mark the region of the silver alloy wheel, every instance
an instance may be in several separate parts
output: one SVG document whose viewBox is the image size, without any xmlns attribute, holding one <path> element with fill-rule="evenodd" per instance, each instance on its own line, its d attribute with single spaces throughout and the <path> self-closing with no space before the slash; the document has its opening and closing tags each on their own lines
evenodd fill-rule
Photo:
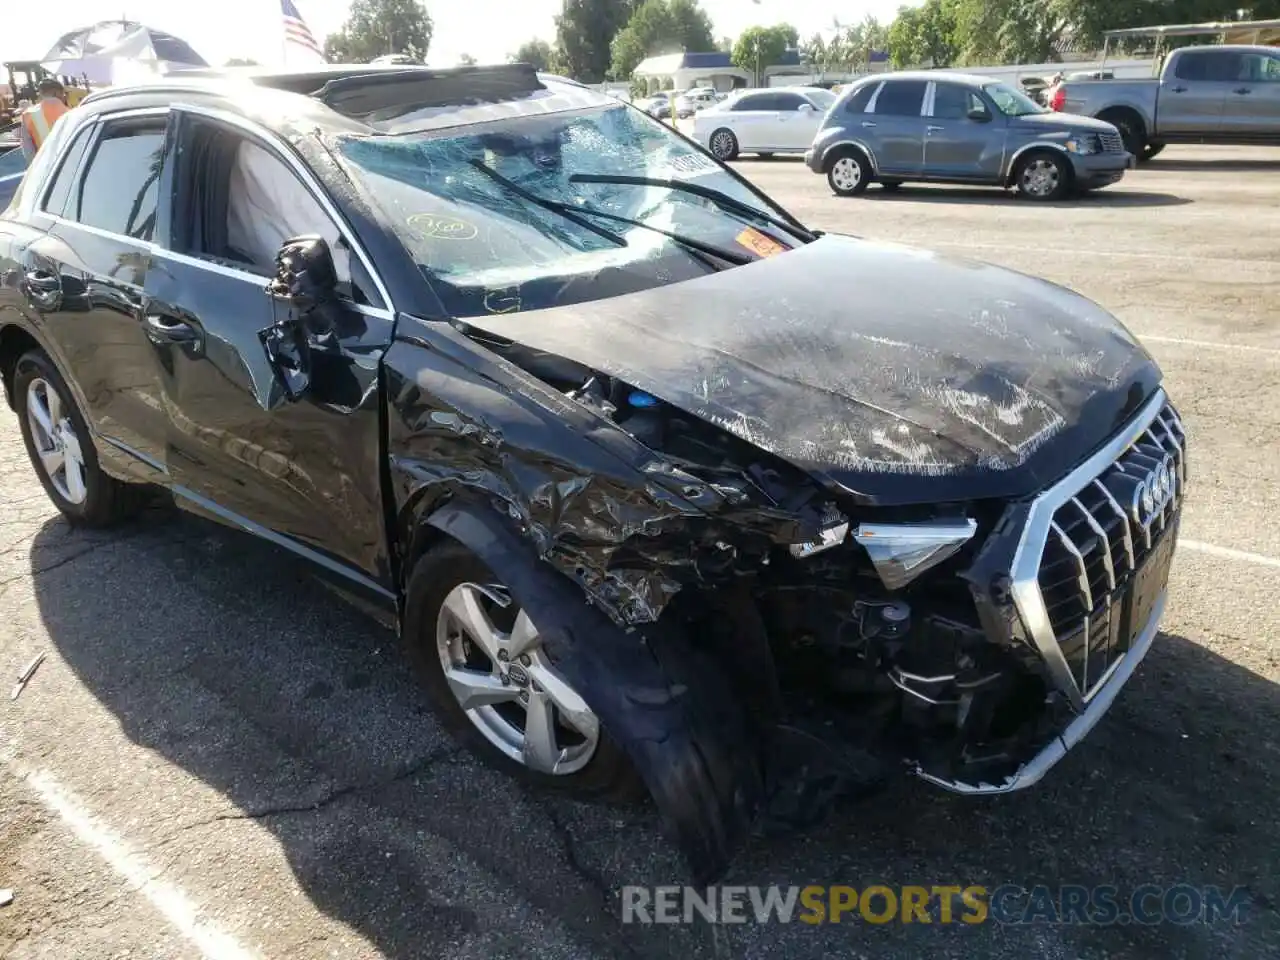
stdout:
<svg viewBox="0 0 1280 960">
<path fill-rule="evenodd" d="M 1021 187 L 1029 194 L 1036 197 L 1044 197 L 1052 195 L 1058 188 L 1060 181 L 1060 174 L 1057 164 L 1053 161 L 1046 158 L 1036 158 L 1024 166 L 1020 180 Z"/>
<path fill-rule="evenodd" d="M 63 412 L 61 399 L 52 385 L 44 379 L 36 378 L 29 383 L 27 394 L 27 416 L 32 438 L 41 467 L 60 496 L 74 506 L 84 502 L 87 496 L 85 462 L 80 438 L 70 417 Z"/>
<path fill-rule="evenodd" d="M 860 165 L 854 158 L 846 156 L 836 160 L 831 171 L 831 178 L 834 185 L 840 190 L 851 191 L 858 186 L 862 177 L 862 169 Z"/>
<path fill-rule="evenodd" d="M 712 152 L 718 159 L 723 160 L 729 159 L 733 155 L 734 149 L 734 137 L 730 132 L 721 130 L 713 136 L 711 143 L 711 148 Z"/>
<path fill-rule="evenodd" d="M 513 602 L 504 588 L 496 584 L 461 583 L 448 593 L 437 617 L 437 645 L 443 671 L 450 690 L 472 724 L 504 755 L 541 774 L 566 775 L 579 771 L 592 759 L 599 741 L 599 723 L 594 713 L 551 665 L 540 646 L 538 631 L 524 611 L 517 609 L 509 633 L 495 624 L 487 606 L 510 609 Z"/>
</svg>

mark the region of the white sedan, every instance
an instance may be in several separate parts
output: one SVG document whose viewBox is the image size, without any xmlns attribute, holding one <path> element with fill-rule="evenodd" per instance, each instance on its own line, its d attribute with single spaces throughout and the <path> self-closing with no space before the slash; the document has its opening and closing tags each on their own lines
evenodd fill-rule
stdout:
<svg viewBox="0 0 1280 960">
<path fill-rule="evenodd" d="M 778 153 L 804 153 L 811 145 L 826 112 L 838 98 L 826 89 L 796 86 L 742 91 L 697 113 L 694 118 L 692 137 L 723 161 L 735 159 L 740 152 L 767 155 Z"/>
</svg>

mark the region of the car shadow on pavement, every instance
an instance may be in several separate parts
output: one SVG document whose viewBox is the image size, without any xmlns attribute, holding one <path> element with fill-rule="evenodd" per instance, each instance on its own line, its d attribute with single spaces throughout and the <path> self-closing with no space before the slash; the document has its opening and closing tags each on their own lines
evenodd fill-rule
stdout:
<svg viewBox="0 0 1280 960">
<path fill-rule="evenodd" d="M 269 545 L 159 507 L 113 537 L 69 531 L 61 519 L 46 521 L 31 545 L 33 586 L 47 634 L 88 691 L 111 712 L 128 738 L 216 790 L 235 810 L 204 819 L 213 830 L 249 817 L 276 837 L 299 887 L 317 908 L 367 939 L 388 957 L 664 957 L 991 956 L 1255 958 L 1280 951 L 1280 848 L 1273 810 L 1280 778 L 1278 687 L 1181 636 L 1164 636 L 1102 725 L 1034 791 L 994 799 L 961 799 L 903 780 L 873 801 L 844 805 L 823 824 L 799 836 L 754 841 L 736 862 L 727 883 L 888 885 L 1115 884 L 1124 892 L 1143 884 L 1245 887 L 1247 925 L 1070 926 L 939 923 L 871 923 L 850 916 L 840 925 L 622 926 L 620 887 L 682 882 L 681 865 L 648 806 L 606 809 L 532 793 L 460 752 L 436 724 L 391 637 L 307 576 L 307 568 Z M 253 903 L 262 890 L 250 876 L 241 895 Z M 219 871 L 218 834 L 203 834 Z M 226 876 L 219 895 L 236 894 L 235 877 Z M 192 825 L 177 821 L 155 828 L 178 833 Z"/>
<path fill-rule="evenodd" d="M 974 188 L 911 184 L 905 184 L 892 191 L 873 185 L 857 199 L 887 202 L 915 202 L 965 204 L 1015 204 L 1029 208 L 1069 208 L 1088 207 L 1107 208 L 1175 206 L 1193 203 L 1192 199 L 1165 193 L 1104 188 L 1056 201 L 1031 202 L 1020 197 L 1013 191 L 994 188 Z"/>
</svg>

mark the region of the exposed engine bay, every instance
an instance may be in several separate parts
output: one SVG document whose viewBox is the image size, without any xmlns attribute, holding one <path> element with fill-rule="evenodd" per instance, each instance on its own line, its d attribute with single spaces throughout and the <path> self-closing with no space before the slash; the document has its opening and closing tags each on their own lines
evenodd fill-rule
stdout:
<svg viewBox="0 0 1280 960">
<path fill-rule="evenodd" d="M 690 565 L 676 574 L 683 583 L 656 623 L 678 618 L 729 673 L 763 727 L 780 724 L 815 745 L 835 739 L 847 745 L 857 771 L 848 787 L 860 790 L 901 761 L 942 782 L 1000 783 L 1038 751 L 1059 715 L 1037 658 L 1023 643 L 993 644 L 981 625 L 969 572 L 978 558 L 976 546 L 1001 518 L 999 504 L 967 504 L 970 521 L 957 503 L 872 511 L 836 494 L 786 462 L 615 377 L 558 356 L 471 332 L 472 337 L 628 434 L 684 474 L 712 484 L 736 506 L 792 519 L 779 527 L 805 539 L 781 544 L 745 527 L 741 538 L 719 540 L 714 550 L 697 549 Z M 879 568 L 860 536 L 888 520 L 956 528 L 954 547 L 914 557 L 910 566 L 889 563 Z M 798 741 L 788 738 L 786 751 L 794 751 Z"/>
</svg>

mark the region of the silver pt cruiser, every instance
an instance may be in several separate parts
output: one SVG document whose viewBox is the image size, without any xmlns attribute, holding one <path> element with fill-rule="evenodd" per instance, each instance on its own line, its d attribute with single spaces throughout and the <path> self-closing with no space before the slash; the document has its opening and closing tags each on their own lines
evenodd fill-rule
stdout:
<svg viewBox="0 0 1280 960">
<path fill-rule="evenodd" d="M 987 77 L 959 73 L 930 71 L 899 73 L 868 78 L 850 87 L 829 111 L 805 159 L 812 171 L 826 175 L 833 191 L 844 196 L 858 195 L 874 181 L 891 190 L 908 180 L 1013 187 L 1028 198 L 1050 201 L 1117 182 L 1135 163 L 1114 126 L 1101 120 L 1050 111 L 1010 86 Z"/>
</svg>

